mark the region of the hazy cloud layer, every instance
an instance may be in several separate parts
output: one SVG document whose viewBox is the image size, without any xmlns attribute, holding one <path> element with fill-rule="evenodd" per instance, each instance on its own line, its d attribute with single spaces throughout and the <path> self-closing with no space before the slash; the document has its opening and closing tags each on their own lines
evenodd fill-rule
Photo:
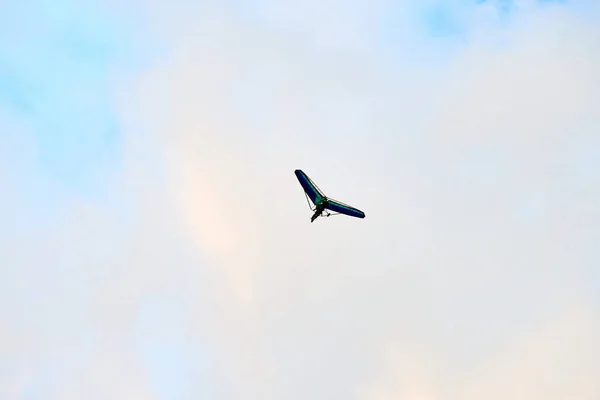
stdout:
<svg viewBox="0 0 600 400">
<path fill-rule="evenodd" d="M 352 7 L 341 14 L 312 12 L 310 6 L 291 8 L 264 3 L 261 8 L 230 11 L 215 7 L 170 7 L 148 4 L 151 34 L 161 38 L 165 56 L 140 74 L 114 77 L 114 98 L 123 131 L 124 170 L 110 185 L 110 203 L 63 196 L 44 225 L 28 217 L 27 207 L 19 207 L 20 178 L 38 179 L 23 160 L 0 161 L 0 178 L 11 194 L 2 200 L 3 214 L 23 224 L 0 229 L 2 260 L 0 294 L 0 392 L 3 397 L 151 399 L 187 398 L 416 400 L 493 399 L 592 399 L 599 396 L 600 328 L 597 239 L 600 235 L 598 145 L 600 90 L 600 29 L 561 5 L 514 16 L 511 27 L 483 27 L 467 18 L 472 36 L 440 64 L 388 56 L 390 48 L 377 48 L 379 19 L 393 6 L 382 2 Z M 338 216 L 309 223 L 310 212 L 292 170 L 302 167 L 327 194 L 365 210 L 364 221 Z M 36 148 L 26 140 L 12 141 L 0 134 L 1 144 L 24 152 Z M 398 42 L 431 47 L 430 39 L 413 37 Z M 18 128 L 6 117 L 1 126 Z M 62 192 L 50 181 L 48 192 Z M 328 46 L 317 44 L 326 35 Z"/>
</svg>

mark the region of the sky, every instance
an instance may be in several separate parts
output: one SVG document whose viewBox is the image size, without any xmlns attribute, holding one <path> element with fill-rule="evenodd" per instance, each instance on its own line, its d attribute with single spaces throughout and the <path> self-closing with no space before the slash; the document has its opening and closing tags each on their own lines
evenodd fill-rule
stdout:
<svg viewBox="0 0 600 400">
<path fill-rule="evenodd" d="M 0 399 L 126 399 L 163 400 L 205 399 L 502 400 L 591 400 L 600 398 L 600 254 L 597 244 L 600 234 L 600 6 L 593 0 L 487 0 L 253 1 L 87 1 L 7 1 L 0 12 L 0 258 Z M 339 216 L 310 221 L 311 213 L 293 171 L 302 168 L 326 194 L 365 211 L 365 220 Z"/>
</svg>

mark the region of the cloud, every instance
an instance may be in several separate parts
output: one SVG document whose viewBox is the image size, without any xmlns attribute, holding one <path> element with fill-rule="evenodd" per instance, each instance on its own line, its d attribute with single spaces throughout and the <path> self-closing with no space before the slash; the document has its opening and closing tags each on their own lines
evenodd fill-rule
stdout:
<svg viewBox="0 0 600 400">
<path fill-rule="evenodd" d="M 53 225 L 29 228 L 23 236 L 1 229 L 4 256 L 2 326 L 11 326 L 1 335 L 5 392 L 39 391 L 46 398 L 80 398 L 92 388 L 98 397 L 125 398 L 336 398 L 375 399 L 401 398 L 442 400 L 512 394 L 511 387 L 519 387 L 532 398 L 545 398 L 547 389 L 583 398 L 599 394 L 591 379 L 598 368 L 594 335 L 598 328 L 593 269 L 599 215 L 595 210 L 598 176 L 580 163 L 594 142 L 598 31 L 563 9 L 534 15 L 511 30 L 481 30 L 471 44 L 453 53 L 445 65 L 365 56 L 364 47 L 352 45 L 361 10 L 368 13 L 367 30 L 376 28 L 380 10 L 361 5 L 332 27 L 336 46 L 321 47 L 305 37 L 320 37 L 327 25 L 310 13 L 281 15 L 279 7 L 262 12 L 268 22 L 221 8 L 170 8 L 149 3 L 153 32 L 169 51 L 140 75 L 122 75 L 113 81 L 123 135 L 123 175 L 111 182 L 114 204 L 74 198 L 63 199 Z M 326 193 L 365 210 L 366 220 L 336 217 L 309 223 L 310 214 L 292 170 L 302 167 Z M 176 378 L 156 366 L 162 363 L 180 368 Z M 61 367 L 49 384 L 50 368 Z M 5 382 L 24 382 L 21 389 Z"/>
<path fill-rule="evenodd" d="M 347 382 L 363 379 L 372 360 L 368 350 L 387 340 L 417 342 L 447 356 L 450 364 L 466 370 L 475 359 L 490 357 L 512 337 L 554 317 L 561 304 L 577 299 L 591 289 L 571 267 L 585 252 L 595 232 L 576 223 L 579 217 L 598 218 L 591 209 L 579 207 L 590 198 L 559 195 L 561 189 L 576 182 L 568 172 L 579 174 L 575 164 L 593 126 L 593 100 L 597 97 L 595 43 L 598 33 L 564 12 L 541 14 L 507 36 L 508 44 L 502 49 L 481 39 L 455 56 L 450 67 L 418 71 L 405 65 L 393 73 L 361 58 L 360 54 L 326 53 L 292 36 L 272 37 L 256 26 L 225 13 L 199 26 L 212 34 L 179 40 L 170 61 L 141 79 L 138 116 L 158 115 L 155 132 L 168 147 L 167 177 L 202 254 L 214 254 L 240 298 L 253 298 L 251 310 L 238 305 L 228 311 L 247 329 L 258 330 L 262 346 L 255 345 L 251 356 L 277 366 L 273 381 L 282 383 L 283 398 L 355 396 Z M 290 172 L 297 167 L 305 168 L 323 189 L 370 212 L 358 232 L 353 221 L 341 219 L 332 224 L 303 227 L 291 222 L 303 218 L 290 204 L 303 202 Z M 238 344 L 241 339 L 232 331 L 218 340 Z M 558 152 L 567 139 L 574 148 L 568 155 Z M 547 204 L 526 209 L 538 194 Z M 542 33 L 561 25 L 565 35 Z M 542 152 L 538 148 L 554 141 L 560 144 Z M 255 368 L 242 373 L 254 377 Z M 550 167 L 567 176 L 554 174 Z"/>
<path fill-rule="evenodd" d="M 406 348 L 397 346 L 385 349 L 385 372 L 379 375 L 376 383 L 365 394 L 364 398 L 378 400 L 402 398 L 413 399 L 475 399 L 483 397 L 494 399 L 514 398 L 519 399 L 565 399 L 569 398 L 592 399 L 597 395 L 598 387 L 596 379 L 599 367 L 595 360 L 600 349 L 594 341 L 600 327 L 596 311 L 574 303 L 550 321 L 530 331 L 517 335 L 511 343 L 498 349 L 496 356 L 483 360 L 469 371 L 458 373 L 441 370 L 442 360 L 426 351 L 415 353 L 413 348 Z"/>
</svg>

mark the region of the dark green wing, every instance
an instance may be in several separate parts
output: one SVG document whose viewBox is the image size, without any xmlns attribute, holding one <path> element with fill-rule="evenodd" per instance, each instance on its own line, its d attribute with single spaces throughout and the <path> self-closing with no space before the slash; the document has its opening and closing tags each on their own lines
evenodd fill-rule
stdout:
<svg viewBox="0 0 600 400">
<path fill-rule="evenodd" d="M 312 181 L 303 171 L 298 169 L 299 170 L 295 170 L 295 174 L 307 195 L 312 202 L 316 205 L 323 198 L 325 198 L 325 196 L 321 190 Z"/>
<path fill-rule="evenodd" d="M 365 218 L 365 213 L 360 210 L 335 200 L 328 198 L 327 204 L 325 208 L 330 210 L 336 212 L 350 216 L 360 218 Z"/>
</svg>

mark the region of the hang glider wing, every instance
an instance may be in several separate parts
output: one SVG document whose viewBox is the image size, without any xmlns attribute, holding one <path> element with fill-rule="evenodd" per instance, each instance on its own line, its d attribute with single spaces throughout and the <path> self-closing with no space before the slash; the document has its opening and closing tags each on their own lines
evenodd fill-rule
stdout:
<svg viewBox="0 0 600 400">
<path fill-rule="evenodd" d="M 325 196 L 321 190 L 314 183 L 303 171 L 298 169 L 299 170 L 295 170 L 295 174 L 307 195 L 314 204 L 319 203 L 321 199 L 325 198 Z"/>
<path fill-rule="evenodd" d="M 356 208 L 350 206 L 333 199 L 328 198 L 327 204 L 325 208 L 330 210 L 336 212 L 350 216 L 360 218 L 365 218 L 365 214 L 361 211 Z"/>
</svg>

